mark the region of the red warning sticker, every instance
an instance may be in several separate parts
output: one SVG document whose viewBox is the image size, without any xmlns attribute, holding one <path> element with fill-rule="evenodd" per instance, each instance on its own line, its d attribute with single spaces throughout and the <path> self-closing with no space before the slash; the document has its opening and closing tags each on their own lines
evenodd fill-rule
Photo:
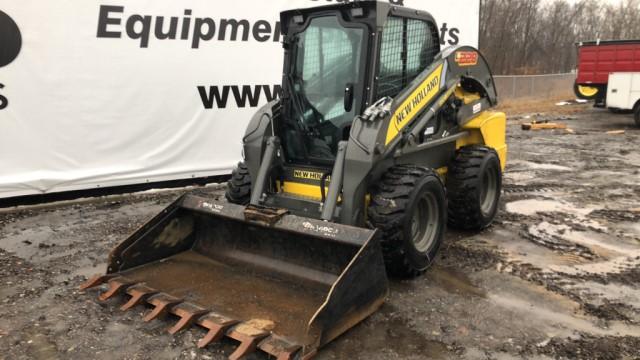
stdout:
<svg viewBox="0 0 640 360">
<path fill-rule="evenodd" d="M 460 66 L 473 66 L 477 65 L 478 61 L 478 53 L 474 51 L 460 51 L 455 53 L 455 62 Z"/>
</svg>

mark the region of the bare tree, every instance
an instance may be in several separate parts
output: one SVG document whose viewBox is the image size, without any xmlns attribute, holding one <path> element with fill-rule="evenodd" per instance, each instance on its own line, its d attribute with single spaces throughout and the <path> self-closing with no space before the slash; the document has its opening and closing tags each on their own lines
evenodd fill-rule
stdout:
<svg viewBox="0 0 640 360">
<path fill-rule="evenodd" d="M 483 0 L 480 23 L 480 47 L 496 74 L 533 74 L 567 72 L 575 68 L 576 56 L 575 42 L 597 40 L 640 39 L 640 0 L 625 0 L 618 5 L 612 5 L 600 0 L 581 0 L 572 4 L 565 0 L 555 0 L 548 2 L 537 0 Z"/>
</svg>

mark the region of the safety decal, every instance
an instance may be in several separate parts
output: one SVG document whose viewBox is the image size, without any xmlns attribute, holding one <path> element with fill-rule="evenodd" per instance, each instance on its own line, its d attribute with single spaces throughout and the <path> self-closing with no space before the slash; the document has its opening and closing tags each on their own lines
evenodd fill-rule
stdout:
<svg viewBox="0 0 640 360">
<path fill-rule="evenodd" d="M 478 61 L 478 52 L 474 51 L 460 51 L 455 53 L 455 61 L 458 65 L 462 67 L 467 66 L 473 66 L 477 65 Z"/>
</svg>

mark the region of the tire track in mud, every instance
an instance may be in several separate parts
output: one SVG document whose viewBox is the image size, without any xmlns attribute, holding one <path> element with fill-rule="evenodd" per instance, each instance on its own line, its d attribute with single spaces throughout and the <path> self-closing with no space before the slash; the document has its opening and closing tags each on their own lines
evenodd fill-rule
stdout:
<svg viewBox="0 0 640 360">
<path fill-rule="evenodd" d="M 611 137 L 601 132 L 611 126 L 600 112 L 565 119 L 577 133 L 523 132 L 515 125 L 509 127 L 510 162 L 505 177 L 502 207 L 494 225 L 478 235 L 449 231 L 436 266 L 423 277 L 412 281 L 392 280 L 389 302 L 377 313 L 332 344 L 319 358 L 356 358 L 379 359 L 433 356 L 445 359 L 520 357 L 534 358 L 538 355 L 584 359 L 638 358 L 640 317 L 640 258 L 634 257 L 640 249 L 639 213 L 631 210 L 640 207 L 640 182 L 637 175 L 640 158 L 628 145 L 639 141 L 640 129 L 621 137 Z M 122 313 L 112 304 L 99 303 L 76 291 L 81 280 L 106 262 L 108 252 L 115 243 L 184 190 L 166 194 L 129 195 L 60 206 L 0 212 L 0 246 L 22 250 L 29 261 L 0 249 L 0 315 L 0 347 L 9 351 L 1 356 L 13 359 L 32 359 L 39 355 L 74 359 L 95 358 L 128 358 L 223 359 L 230 353 L 231 342 L 201 350 L 193 348 L 196 339 L 204 334 L 186 330 L 175 337 L 166 335 L 167 321 L 141 325 L 137 313 Z"/>
<path fill-rule="evenodd" d="M 630 153 L 620 150 L 607 153 L 602 147 L 606 147 L 609 142 L 585 140 L 578 144 L 562 145 L 554 135 L 539 135 L 545 145 L 544 163 L 540 163 L 541 156 L 525 156 L 508 169 L 505 177 L 503 217 L 505 226 L 519 229 L 519 241 L 533 244 L 507 247 L 504 264 L 499 264 L 500 270 L 544 286 L 550 290 L 568 297 L 578 302 L 585 313 L 606 321 L 619 321 L 636 324 L 640 319 L 640 309 L 630 299 L 640 299 L 636 272 L 640 265 L 640 229 L 629 225 L 640 220 L 640 213 L 632 209 L 640 196 L 640 180 L 635 183 L 613 178 L 606 178 L 602 171 L 616 172 L 622 169 L 633 177 L 639 170 L 629 170 L 624 157 Z M 517 144 L 516 149 L 531 147 L 533 137 Z M 600 283 L 602 287 L 597 290 L 581 285 L 588 281 Z M 554 152 L 563 153 L 564 163 L 557 163 L 558 157 L 549 154 Z M 602 136 L 584 132 L 584 137 Z"/>
<path fill-rule="evenodd" d="M 554 338 L 544 342 L 527 348 L 521 355 L 526 355 L 534 353 L 546 355 L 555 358 L 569 359 L 602 360 L 631 359 L 639 359 L 638 350 L 640 347 L 640 338 L 628 336 L 624 337 L 597 337 L 586 334 L 581 334 L 576 337 L 564 339 L 558 338 Z"/>
</svg>

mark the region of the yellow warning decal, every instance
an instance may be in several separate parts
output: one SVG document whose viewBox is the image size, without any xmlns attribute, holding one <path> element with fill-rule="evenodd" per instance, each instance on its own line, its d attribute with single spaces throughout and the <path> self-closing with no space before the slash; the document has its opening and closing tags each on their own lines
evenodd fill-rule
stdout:
<svg viewBox="0 0 640 360">
<path fill-rule="evenodd" d="M 413 119 L 429 102 L 439 91 L 443 75 L 444 64 L 440 64 L 414 92 L 401 104 L 393 115 L 388 128 L 385 144 L 386 146 L 393 141 L 404 127 L 408 125 Z"/>
</svg>

